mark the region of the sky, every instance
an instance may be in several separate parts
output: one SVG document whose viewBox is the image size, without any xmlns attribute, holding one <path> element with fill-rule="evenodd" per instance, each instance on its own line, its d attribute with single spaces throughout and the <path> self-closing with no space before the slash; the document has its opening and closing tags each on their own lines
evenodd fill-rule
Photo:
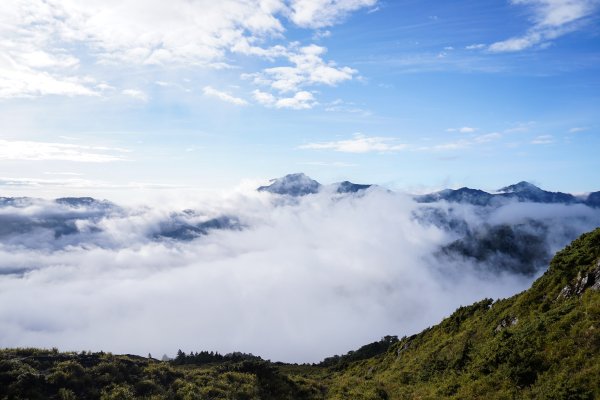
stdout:
<svg viewBox="0 0 600 400">
<path fill-rule="evenodd" d="M 597 180 L 600 118 L 600 2 L 596 0 L 393 1 L 377 0 L 171 0 L 109 0 L 98 3 L 80 0 L 3 0 L 0 10 L 0 194 L 7 195 L 63 196 L 101 193 L 110 198 L 125 198 L 138 191 L 174 191 L 219 189 L 302 171 L 323 183 L 346 180 L 415 192 L 445 187 L 468 186 L 492 190 L 526 179 L 547 189 L 579 193 L 600 190 Z"/>
</svg>

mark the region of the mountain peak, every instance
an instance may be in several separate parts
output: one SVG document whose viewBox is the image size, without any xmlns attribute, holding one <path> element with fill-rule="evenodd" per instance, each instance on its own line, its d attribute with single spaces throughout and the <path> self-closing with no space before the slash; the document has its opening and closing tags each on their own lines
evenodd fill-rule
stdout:
<svg viewBox="0 0 600 400">
<path fill-rule="evenodd" d="M 301 196 L 316 193 L 320 190 L 321 184 L 318 182 L 312 179 L 303 173 L 295 173 L 286 175 L 280 178 L 272 179 L 270 185 L 266 186 L 262 186 L 257 189 L 259 191 L 266 191 L 271 193 L 295 196 Z"/>
<path fill-rule="evenodd" d="M 337 193 L 355 193 L 369 188 L 373 185 L 363 184 L 356 184 L 349 181 L 344 181 L 336 184 L 337 186 L 337 190 L 336 188 Z"/>
<path fill-rule="evenodd" d="M 522 181 L 515 184 L 504 187 L 498 190 L 498 192 L 505 193 L 514 193 L 525 192 L 538 191 L 542 191 L 542 189 L 531 183 L 526 181 Z"/>
</svg>

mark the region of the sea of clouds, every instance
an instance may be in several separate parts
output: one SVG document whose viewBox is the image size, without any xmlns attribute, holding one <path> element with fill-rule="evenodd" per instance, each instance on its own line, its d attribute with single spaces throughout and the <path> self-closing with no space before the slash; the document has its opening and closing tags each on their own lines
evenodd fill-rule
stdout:
<svg viewBox="0 0 600 400">
<path fill-rule="evenodd" d="M 175 202 L 123 207 L 106 202 L 74 202 L 25 199 L 0 202 L 0 342 L 2 346 L 58 347 L 62 350 L 102 350 L 117 353 L 172 355 L 179 349 L 186 351 L 215 350 L 224 353 L 235 351 L 250 352 L 269 359 L 293 362 L 316 362 L 330 355 L 344 353 L 386 335 L 409 335 L 437 323 L 460 305 L 467 305 L 485 297 L 498 298 L 510 296 L 527 288 L 547 267 L 548 256 L 585 231 L 600 226 L 600 210 L 581 205 L 541 204 L 510 202 L 500 206 L 488 207 L 445 203 L 419 204 L 409 195 L 373 188 L 357 194 L 338 194 L 327 191 L 296 198 L 249 190 L 202 197 L 182 207 Z M 447 248 L 461 239 L 468 247 L 490 239 L 486 234 L 501 225 L 520 232 L 509 241 L 537 240 L 534 267 L 523 269 L 505 261 L 510 255 L 497 252 L 482 261 Z"/>
</svg>

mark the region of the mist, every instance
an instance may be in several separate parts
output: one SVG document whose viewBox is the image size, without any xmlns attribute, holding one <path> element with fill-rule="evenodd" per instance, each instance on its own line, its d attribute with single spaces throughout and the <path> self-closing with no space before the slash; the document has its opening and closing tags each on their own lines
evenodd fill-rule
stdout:
<svg viewBox="0 0 600 400">
<path fill-rule="evenodd" d="M 457 308 L 487 297 L 503 298 L 524 290 L 545 270 L 550 255 L 584 232 L 600 226 L 600 210 L 581 205 L 541 204 L 510 202 L 489 208 L 441 201 L 425 205 L 415 202 L 411 196 L 374 187 L 356 194 L 339 194 L 326 191 L 295 198 L 250 190 L 207 196 L 183 206 L 175 201 L 137 206 L 121 206 L 107 202 L 77 203 L 30 200 L 0 205 L 0 336 L 4 347 L 57 347 L 63 350 L 102 350 L 117 353 L 172 355 L 177 351 L 215 350 L 223 353 L 241 351 L 277 361 L 316 362 L 325 357 L 346 352 L 387 335 L 410 335 L 434 324 Z M 502 247 L 489 247 L 498 237 L 536 249 L 530 254 L 507 254 Z"/>
</svg>

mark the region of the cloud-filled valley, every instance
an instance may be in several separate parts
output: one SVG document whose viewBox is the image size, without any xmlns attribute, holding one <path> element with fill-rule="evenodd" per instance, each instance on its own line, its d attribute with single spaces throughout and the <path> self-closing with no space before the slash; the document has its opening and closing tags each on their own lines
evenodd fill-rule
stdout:
<svg viewBox="0 0 600 400">
<path fill-rule="evenodd" d="M 439 193 L 429 197 L 413 196 L 373 186 L 323 185 L 299 175 L 256 190 L 203 197 L 188 209 L 164 202 L 141 207 L 121 206 L 105 201 L 83 198 L 48 200 L 24 198 L 0 198 L 0 323 L 3 327 L 0 338 L 4 346 L 56 346 L 65 350 L 104 350 L 118 353 L 173 354 L 177 349 L 251 352 L 270 359 L 297 362 L 314 362 L 335 353 L 342 353 L 388 334 L 409 335 L 435 323 L 458 307 L 486 297 L 507 297 L 524 289 L 544 270 L 551 255 L 580 234 L 600 225 L 600 209 L 586 199 L 555 197 L 524 198 L 523 185 L 491 196 L 495 201 L 473 201 L 457 191 Z"/>
</svg>

